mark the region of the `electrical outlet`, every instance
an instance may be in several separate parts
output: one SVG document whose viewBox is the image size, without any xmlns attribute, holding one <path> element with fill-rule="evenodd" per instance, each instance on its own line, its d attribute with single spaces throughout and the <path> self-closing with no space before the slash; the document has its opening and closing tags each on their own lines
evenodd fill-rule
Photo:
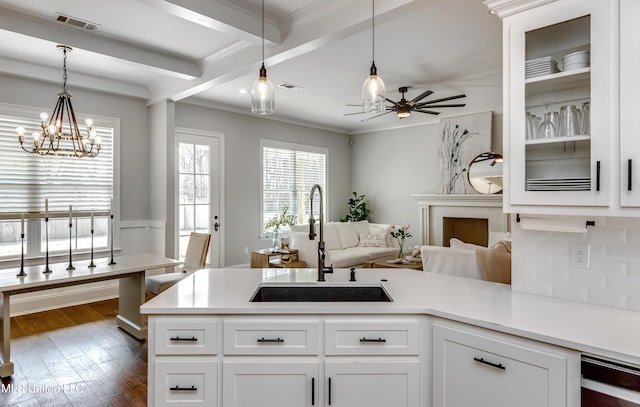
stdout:
<svg viewBox="0 0 640 407">
<path fill-rule="evenodd" d="M 590 244 L 585 243 L 572 243 L 570 246 L 570 255 L 571 257 L 570 262 L 570 266 L 576 268 L 585 269 L 589 269 Z"/>
<path fill-rule="evenodd" d="M 244 247 L 244 252 L 245 256 L 247 254 L 249 254 L 249 250 L 248 247 Z"/>
</svg>

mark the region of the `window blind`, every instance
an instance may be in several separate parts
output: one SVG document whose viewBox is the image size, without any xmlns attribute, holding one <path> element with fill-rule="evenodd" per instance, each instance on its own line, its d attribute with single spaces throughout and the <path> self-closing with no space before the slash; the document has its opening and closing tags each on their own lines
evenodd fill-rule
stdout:
<svg viewBox="0 0 640 407">
<path fill-rule="evenodd" d="M 39 113 L 34 108 L 33 112 L 11 112 L 11 114 L 0 114 L 0 191 L 0 216 L 15 213 L 44 213 L 44 198 L 48 198 L 49 212 L 68 212 L 69 205 L 73 205 L 74 211 L 93 211 L 97 212 L 110 210 L 111 200 L 113 193 L 113 173 L 114 164 L 113 149 L 115 120 L 112 124 L 107 120 L 94 120 L 94 128 L 98 135 L 102 137 L 102 145 L 99 155 L 94 158 L 81 158 L 49 155 L 41 156 L 23 151 L 19 144 L 16 129 L 19 125 L 25 128 L 25 148 L 29 149 L 31 141 L 31 133 L 40 131 Z M 81 132 L 86 132 L 83 119 L 79 125 Z"/>
<path fill-rule="evenodd" d="M 262 219 L 263 225 L 269 219 L 281 213 L 284 206 L 289 206 L 289 212 L 295 216 L 298 224 L 309 222 L 309 194 L 313 184 L 318 184 L 322 187 L 325 201 L 326 199 L 326 173 L 327 153 L 325 149 L 315 147 L 269 141 L 264 140 L 262 153 L 263 173 L 263 188 Z M 315 197 L 314 215 L 317 219 L 319 212 L 319 206 L 317 193 Z"/>
</svg>

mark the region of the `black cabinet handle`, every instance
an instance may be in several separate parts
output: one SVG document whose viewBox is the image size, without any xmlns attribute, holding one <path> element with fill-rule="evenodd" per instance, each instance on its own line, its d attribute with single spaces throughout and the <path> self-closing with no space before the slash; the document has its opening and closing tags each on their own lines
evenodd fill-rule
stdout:
<svg viewBox="0 0 640 407">
<path fill-rule="evenodd" d="M 601 162 L 599 161 L 597 161 L 596 166 L 596 191 L 600 192 L 600 180 L 601 166 Z"/>
<path fill-rule="evenodd" d="M 380 338 L 380 337 L 376 339 L 371 339 L 364 337 L 360 339 L 361 344 L 362 343 L 372 342 L 379 343 L 385 343 L 386 341 L 386 339 Z"/>
<path fill-rule="evenodd" d="M 174 337 L 172 337 L 171 336 L 170 341 L 177 341 L 182 342 L 186 341 L 187 342 L 195 342 L 198 340 L 197 337 L 194 336 L 190 338 L 186 338 L 178 336 Z"/>
<path fill-rule="evenodd" d="M 328 378 L 328 405 L 330 405 L 332 404 L 332 400 L 331 393 L 332 393 L 331 378 Z"/>
<path fill-rule="evenodd" d="M 284 343 L 284 339 L 279 338 L 279 337 L 275 339 L 266 339 L 264 338 L 265 337 L 257 339 L 258 344 L 259 343 Z"/>
<path fill-rule="evenodd" d="M 315 405 L 315 378 L 312 378 L 312 382 L 311 397 L 311 405 Z"/>
<path fill-rule="evenodd" d="M 172 387 L 171 386 L 170 391 L 197 391 L 197 389 L 195 386 L 187 387 L 181 387 L 178 385 L 174 386 L 176 387 Z"/>
<path fill-rule="evenodd" d="M 628 176 L 627 189 L 628 191 L 632 191 L 632 159 L 628 159 Z"/>
<path fill-rule="evenodd" d="M 482 358 L 480 358 L 474 357 L 474 361 L 502 370 L 506 370 L 506 368 L 504 365 L 500 364 L 493 363 L 488 361 L 486 361 Z"/>
</svg>

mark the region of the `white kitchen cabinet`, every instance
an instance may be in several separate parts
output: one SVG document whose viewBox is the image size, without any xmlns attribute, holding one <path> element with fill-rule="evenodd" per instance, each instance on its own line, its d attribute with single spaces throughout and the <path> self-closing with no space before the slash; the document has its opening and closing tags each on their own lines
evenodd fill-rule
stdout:
<svg viewBox="0 0 640 407">
<path fill-rule="evenodd" d="M 332 358 L 325 362 L 325 405 L 336 407 L 406 407 L 419 406 L 420 382 L 420 364 L 418 359 L 398 360 L 398 358 L 348 360 Z"/>
<path fill-rule="evenodd" d="M 617 171 L 611 158 L 615 109 L 613 101 L 616 94 L 613 72 L 616 66 L 612 22 L 617 11 L 616 0 L 559 0 L 548 2 L 513 1 L 512 13 L 506 13 L 503 23 L 504 129 L 505 186 L 504 195 L 505 212 L 563 214 L 592 213 L 594 207 L 605 211 L 611 203 L 612 180 Z M 527 139 L 527 113 L 543 118 L 545 111 L 560 112 L 562 106 L 576 106 L 579 110 L 586 101 L 590 104 L 590 129 L 578 127 L 575 134 L 561 136 L 558 125 L 556 137 Z M 563 66 L 563 56 L 586 50 L 589 54 L 589 66 L 577 69 Z M 546 58 L 557 61 L 560 71 L 554 73 L 549 62 L 538 62 Z M 510 2 L 487 0 L 490 9 L 493 2 L 501 7 Z M 533 125 L 535 131 L 542 120 Z M 536 8 L 533 3 L 544 4 Z"/>
<path fill-rule="evenodd" d="M 317 359 L 313 362 L 307 359 L 270 357 L 253 357 L 249 358 L 231 358 L 225 361 L 223 367 L 223 406 L 228 407 L 297 407 L 318 405 L 318 381 L 319 367 Z"/>
<path fill-rule="evenodd" d="M 640 207 L 640 139 L 638 135 L 640 130 L 640 3 L 636 0 L 620 0 L 620 52 L 621 58 L 620 71 L 620 202 L 622 207 Z"/>
<path fill-rule="evenodd" d="M 433 379 L 434 407 L 469 407 L 482 406 L 505 407 L 577 407 L 580 403 L 579 391 L 580 387 L 579 377 L 580 363 L 578 353 L 551 346 L 461 324 L 445 323 L 435 323 L 433 329 Z"/>
</svg>

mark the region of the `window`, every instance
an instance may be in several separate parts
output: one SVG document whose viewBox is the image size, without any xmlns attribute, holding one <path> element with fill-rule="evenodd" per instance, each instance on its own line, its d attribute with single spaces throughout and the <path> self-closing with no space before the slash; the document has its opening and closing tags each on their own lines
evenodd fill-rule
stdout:
<svg viewBox="0 0 640 407">
<path fill-rule="evenodd" d="M 73 206 L 74 220 L 71 232 L 72 249 L 88 249 L 91 244 L 91 229 L 90 214 L 94 212 L 94 248 L 107 247 L 108 241 L 109 215 L 114 188 L 114 141 L 118 124 L 117 119 L 94 118 L 94 128 L 103 140 L 100 154 L 93 159 L 58 156 L 40 156 L 22 151 L 20 147 L 15 129 L 20 126 L 24 127 L 27 135 L 40 130 L 39 111 L 33 108 L 0 105 L 0 188 L 3 192 L 0 196 L 0 245 L 3 249 L 0 257 L 15 257 L 20 254 L 21 215 L 25 214 L 25 252 L 31 257 L 37 257 L 45 252 L 44 201 L 48 198 L 49 220 L 48 228 L 50 253 L 69 249 L 69 205 Z M 84 131 L 84 117 L 78 114 L 79 130 Z"/>
<path fill-rule="evenodd" d="M 262 194 L 262 224 L 260 229 L 264 234 L 263 225 L 268 219 L 280 214 L 284 206 L 289 206 L 291 214 L 295 215 L 298 224 L 307 223 L 310 215 L 309 194 L 313 185 L 318 184 L 322 187 L 325 203 L 327 199 L 327 177 L 326 173 L 328 150 L 324 148 L 266 140 L 262 140 L 262 169 L 263 173 Z M 314 208 L 314 217 L 319 218 L 319 206 L 317 193 Z"/>
</svg>

